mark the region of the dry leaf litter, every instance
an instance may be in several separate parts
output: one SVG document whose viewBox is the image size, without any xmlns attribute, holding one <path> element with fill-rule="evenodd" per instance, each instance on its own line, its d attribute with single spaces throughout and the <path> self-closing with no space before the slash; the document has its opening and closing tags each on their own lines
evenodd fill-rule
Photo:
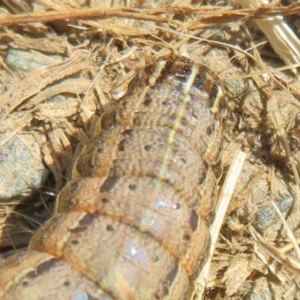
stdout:
<svg viewBox="0 0 300 300">
<path fill-rule="evenodd" d="M 184 55 L 208 66 L 221 77 L 227 94 L 227 110 L 222 157 L 222 176 L 220 180 L 220 204 L 215 213 L 222 216 L 220 232 L 214 225 L 211 233 L 217 242 L 207 269 L 199 278 L 200 291 L 195 299 L 247 299 L 256 300 L 300 298 L 299 285 L 300 259 L 299 246 L 299 174 L 300 145 L 299 62 L 300 2 L 255 0 L 219 1 L 184 0 L 165 1 L 59 0 L 9 0 L 0 3 L 0 178 L 0 241 L 1 256 L 5 257 L 26 247 L 33 231 L 51 215 L 54 199 L 68 177 L 68 172 L 81 146 L 91 137 L 97 118 L 123 95 L 129 81 L 138 70 L 159 56 L 171 53 Z M 221 204 L 226 198 L 229 206 Z M 201 284 L 207 288 L 201 292 Z"/>
</svg>

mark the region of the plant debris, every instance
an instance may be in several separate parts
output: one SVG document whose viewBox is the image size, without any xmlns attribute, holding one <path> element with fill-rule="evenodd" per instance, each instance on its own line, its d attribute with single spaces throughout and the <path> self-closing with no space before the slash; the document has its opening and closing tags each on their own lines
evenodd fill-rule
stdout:
<svg viewBox="0 0 300 300">
<path fill-rule="evenodd" d="M 82 146 L 99 129 L 94 126 L 102 113 L 115 105 L 125 92 L 129 81 L 137 71 L 159 56 L 174 53 L 188 56 L 196 62 L 203 63 L 219 75 L 226 91 L 227 116 L 224 126 L 224 145 L 222 153 L 222 175 L 219 182 L 220 202 L 216 210 L 217 220 L 223 226 L 215 223 L 211 230 L 215 247 L 210 260 L 197 282 L 195 299 L 299 299 L 299 253 L 300 223 L 299 205 L 300 197 L 299 184 L 300 136 L 299 27 L 300 2 L 268 1 L 257 0 L 245 1 L 182 0 L 166 1 L 134 0 L 130 1 L 68 0 L 64 1 L 32 0 L 13 0 L 0 3 L 0 143 L 1 181 L 10 183 L 1 189 L 8 193 L 1 198 L 0 215 L 0 250 L 3 258 L 26 247 L 33 230 L 51 215 L 53 200 L 68 177 L 68 173 Z M 45 173 L 53 174 L 46 179 Z M 22 180 L 16 173 L 24 175 Z"/>
</svg>

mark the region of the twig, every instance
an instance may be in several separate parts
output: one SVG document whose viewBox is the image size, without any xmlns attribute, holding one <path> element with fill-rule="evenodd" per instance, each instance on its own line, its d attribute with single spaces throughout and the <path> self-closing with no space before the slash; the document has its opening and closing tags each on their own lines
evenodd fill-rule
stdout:
<svg viewBox="0 0 300 300">
<path fill-rule="evenodd" d="M 202 271 L 198 277 L 195 281 L 195 296 L 194 300 L 198 300 L 202 299 L 203 294 L 208 276 L 213 255 L 219 235 L 220 230 L 223 223 L 228 206 L 234 191 L 235 186 L 244 163 L 246 157 L 246 153 L 238 149 L 238 152 L 234 155 L 234 159 L 228 171 L 221 193 L 220 198 L 220 202 L 216 212 L 215 220 L 211 228 L 211 244 L 210 253 L 207 261 Z"/>
</svg>

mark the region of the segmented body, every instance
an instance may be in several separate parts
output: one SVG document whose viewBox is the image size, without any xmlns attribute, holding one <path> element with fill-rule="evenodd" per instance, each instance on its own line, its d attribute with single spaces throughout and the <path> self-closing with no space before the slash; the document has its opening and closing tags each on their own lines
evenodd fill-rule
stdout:
<svg viewBox="0 0 300 300">
<path fill-rule="evenodd" d="M 218 159 L 221 136 L 222 92 L 218 79 L 204 66 L 192 63 L 188 58 L 171 55 L 160 59 L 137 74 L 128 87 L 128 91 L 115 108 L 104 115 L 101 120 L 101 133 L 95 136 L 82 152 L 73 170 L 73 178 L 58 196 L 55 215 L 33 235 L 28 252 L 20 253 L 7 259 L 0 270 L 0 299 L 135 299 L 141 300 L 166 299 L 179 300 L 188 299 L 190 284 L 200 271 L 208 253 L 210 242 L 208 226 L 213 218 L 216 195 L 216 180 L 212 167 Z"/>
</svg>

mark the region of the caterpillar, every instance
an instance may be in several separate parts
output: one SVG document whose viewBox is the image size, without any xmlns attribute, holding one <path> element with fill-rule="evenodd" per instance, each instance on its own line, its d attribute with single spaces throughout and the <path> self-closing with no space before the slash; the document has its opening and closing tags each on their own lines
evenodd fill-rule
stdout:
<svg viewBox="0 0 300 300">
<path fill-rule="evenodd" d="M 214 167 L 218 161 L 222 137 L 222 121 L 224 113 L 224 98 L 221 84 L 217 76 L 206 67 L 181 56 L 169 55 L 159 58 L 139 72 L 129 84 L 128 90 L 115 107 L 105 113 L 100 120 L 101 132 L 95 135 L 82 151 L 73 169 L 72 177 L 57 197 L 54 216 L 33 234 L 28 250 L 3 260 L 0 272 L 0 299 L 99 299 L 132 300 L 189 299 L 191 284 L 203 267 L 210 247 L 209 226 L 213 220 L 216 201 L 216 178 Z"/>
</svg>

